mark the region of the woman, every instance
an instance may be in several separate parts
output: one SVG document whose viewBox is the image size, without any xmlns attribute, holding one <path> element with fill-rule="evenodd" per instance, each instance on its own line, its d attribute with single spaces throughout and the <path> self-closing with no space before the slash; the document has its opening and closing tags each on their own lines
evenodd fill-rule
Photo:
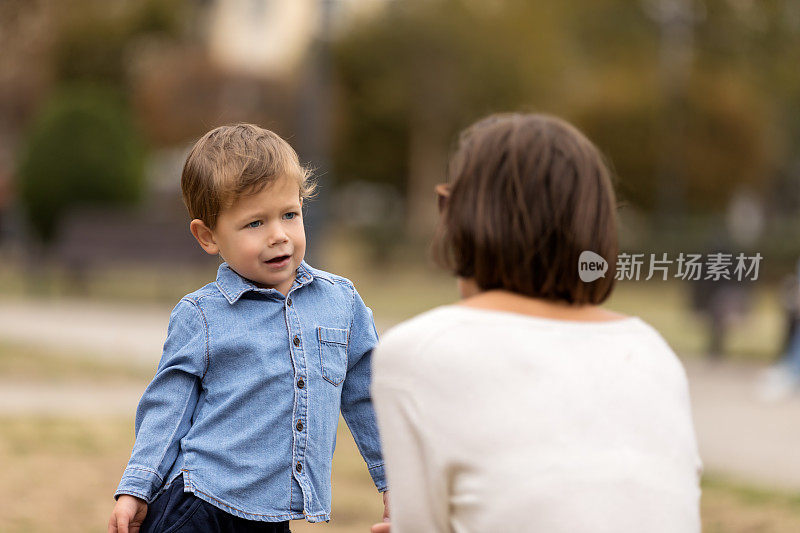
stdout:
<svg viewBox="0 0 800 533">
<path fill-rule="evenodd" d="M 439 262 L 457 276 L 462 301 L 423 314 L 388 331 L 374 354 L 373 393 L 392 492 L 392 533 L 532 531 L 554 533 L 699 532 L 699 476 L 701 469 L 691 417 L 687 380 L 680 362 L 658 333 L 641 320 L 599 308 L 613 290 L 617 240 L 615 200 L 608 172 L 596 147 L 565 121 L 546 116 L 512 114 L 488 117 L 466 130 L 450 165 L 450 186 L 440 187 L 441 221 L 434 247 Z M 583 282 L 579 275 L 579 257 L 583 251 L 593 251 L 610 263 L 605 277 Z"/>
</svg>

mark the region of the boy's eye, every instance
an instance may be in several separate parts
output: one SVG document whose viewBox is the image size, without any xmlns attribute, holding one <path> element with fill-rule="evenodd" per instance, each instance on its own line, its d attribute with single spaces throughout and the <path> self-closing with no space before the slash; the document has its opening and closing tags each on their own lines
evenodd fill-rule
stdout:
<svg viewBox="0 0 800 533">
<path fill-rule="evenodd" d="M 248 224 L 247 227 L 252 228 L 256 228 L 261 226 L 262 224 L 263 223 L 259 220 L 255 220 L 257 221 L 253 221 Z"/>
<path fill-rule="evenodd" d="M 295 212 L 284 213 L 284 219 L 289 220 L 291 220 L 295 218 L 298 214 Z"/>
</svg>

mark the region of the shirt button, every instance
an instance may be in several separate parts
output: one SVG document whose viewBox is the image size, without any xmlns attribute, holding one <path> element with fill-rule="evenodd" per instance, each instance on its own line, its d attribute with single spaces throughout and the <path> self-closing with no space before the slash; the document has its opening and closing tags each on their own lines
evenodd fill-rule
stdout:
<svg viewBox="0 0 800 533">
<path fill-rule="evenodd" d="M 292 300 L 290 297 L 287 301 L 287 306 L 290 307 L 292 306 Z"/>
<path fill-rule="evenodd" d="M 299 461 L 296 465 L 296 470 L 298 473 L 302 472 L 302 465 Z"/>
<path fill-rule="evenodd" d="M 302 421 L 297 421 L 296 427 L 297 431 L 302 431 L 304 426 L 303 425 Z"/>
<path fill-rule="evenodd" d="M 298 336 L 295 336 L 293 340 L 293 343 L 295 347 L 298 347 L 300 344 L 300 340 Z"/>
<path fill-rule="evenodd" d="M 305 383 L 303 379 L 301 377 L 297 382 L 297 387 L 301 389 L 303 389 L 305 385 Z"/>
</svg>

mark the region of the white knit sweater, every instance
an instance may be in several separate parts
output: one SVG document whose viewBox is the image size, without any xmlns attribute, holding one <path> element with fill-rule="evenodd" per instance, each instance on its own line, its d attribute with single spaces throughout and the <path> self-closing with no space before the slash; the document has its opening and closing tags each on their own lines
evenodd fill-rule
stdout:
<svg viewBox="0 0 800 533">
<path fill-rule="evenodd" d="M 687 382 L 682 365 L 660 335 L 637 317 L 607 322 L 573 322 L 458 306 L 442 306 L 389 330 L 376 350 L 373 361 L 373 399 L 378 418 L 391 494 L 392 533 L 457 532 L 624 533 L 692 533 L 700 531 L 699 507 L 701 466 L 692 423 Z"/>
</svg>

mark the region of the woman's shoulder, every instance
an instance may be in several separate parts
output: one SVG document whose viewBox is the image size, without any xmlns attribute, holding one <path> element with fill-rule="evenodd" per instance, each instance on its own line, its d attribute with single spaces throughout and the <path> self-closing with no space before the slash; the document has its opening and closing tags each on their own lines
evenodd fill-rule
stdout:
<svg viewBox="0 0 800 533">
<path fill-rule="evenodd" d="M 380 342 L 385 345 L 404 345 L 410 343 L 419 343 L 446 335 L 473 337 L 479 336 L 484 329 L 488 334 L 493 334 L 498 327 L 507 332 L 518 330 L 526 334 L 536 333 L 560 335 L 565 331 L 578 334 L 580 338 L 597 335 L 623 336 L 639 342 L 648 342 L 669 349 L 668 345 L 657 330 L 639 317 L 620 315 L 615 320 L 595 321 L 562 320 L 535 316 L 500 310 L 478 308 L 461 305 L 445 305 L 430 310 L 390 328 Z"/>
<path fill-rule="evenodd" d="M 451 305 L 446 305 L 429 310 L 389 328 L 382 336 L 374 354 L 374 366 L 378 369 L 391 367 L 393 371 L 398 371 L 402 367 L 412 367 L 417 366 L 417 362 L 428 359 L 431 346 L 438 343 L 440 339 L 460 330 L 460 325 L 463 319 L 458 312 L 457 306 Z M 457 332 L 454 338 L 458 338 Z"/>
<path fill-rule="evenodd" d="M 444 305 L 422 313 L 410 319 L 404 321 L 388 329 L 381 339 L 381 346 L 404 345 L 410 343 L 417 343 L 431 337 L 435 336 L 456 326 L 461 320 L 456 305 Z"/>
</svg>

